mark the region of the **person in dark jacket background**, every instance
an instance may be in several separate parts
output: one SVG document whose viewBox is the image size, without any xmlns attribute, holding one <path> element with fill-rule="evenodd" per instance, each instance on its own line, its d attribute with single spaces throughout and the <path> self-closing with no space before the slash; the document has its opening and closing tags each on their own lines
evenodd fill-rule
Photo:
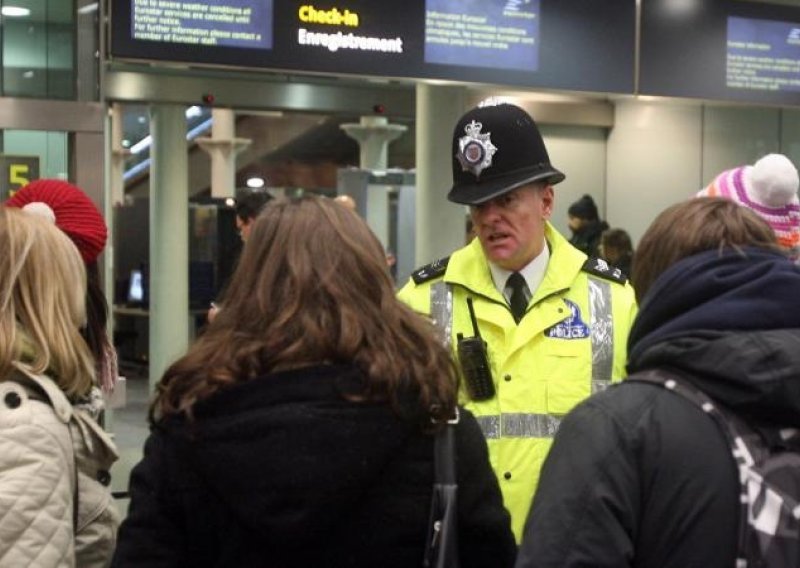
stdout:
<svg viewBox="0 0 800 568">
<path fill-rule="evenodd" d="M 692 403 L 662 387 L 628 380 L 588 399 L 564 418 L 544 467 L 520 549 L 517 567 L 570 567 L 727 568 L 736 565 L 740 504 L 738 470 L 719 425 Z M 641 239 L 634 258 L 633 272 L 640 308 L 629 338 L 629 379 L 641 372 L 675 373 L 755 427 L 800 428 L 800 311 L 799 307 L 800 271 L 777 245 L 773 230 L 753 211 L 727 200 L 703 197 L 672 206 L 659 215 Z"/>
<path fill-rule="evenodd" d="M 234 208 L 236 216 L 235 221 L 237 230 L 243 242 L 247 241 L 254 221 L 266 205 L 272 198 L 271 194 L 265 190 L 261 189 L 249 189 L 242 190 L 235 200 Z"/>
<path fill-rule="evenodd" d="M 455 368 L 434 327 L 397 300 L 380 243 L 356 214 L 325 197 L 272 201 L 257 218 L 219 314 L 185 356 L 166 370 L 151 410 L 152 429 L 143 458 L 130 475 L 130 511 L 120 531 L 114 566 L 337 567 L 420 567 L 426 541 L 433 486 L 433 423 L 454 416 L 457 384 Z M 462 567 L 513 566 L 516 546 L 480 427 L 474 417 L 462 408 L 456 430 L 459 553 Z"/>
<path fill-rule="evenodd" d="M 610 228 L 602 231 L 598 251 L 599 255 L 610 264 L 621 270 L 624 275 L 630 279 L 632 265 L 633 249 L 632 242 L 629 234 L 624 229 L 618 228 Z"/>
<path fill-rule="evenodd" d="M 597 207 L 591 195 L 586 194 L 568 207 L 568 225 L 572 233 L 569 243 L 591 257 L 599 257 L 598 249 L 602 232 L 609 228 L 608 224 L 600 219 Z"/>
</svg>

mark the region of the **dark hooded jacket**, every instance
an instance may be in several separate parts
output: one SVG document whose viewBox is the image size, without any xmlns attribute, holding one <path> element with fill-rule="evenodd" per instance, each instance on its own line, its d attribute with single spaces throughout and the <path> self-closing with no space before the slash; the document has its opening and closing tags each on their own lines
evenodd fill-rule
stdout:
<svg viewBox="0 0 800 568">
<path fill-rule="evenodd" d="M 734 565 L 738 539 L 739 493 L 738 472 L 722 432 L 713 420 L 683 398 L 656 385 L 626 381 L 586 400 L 564 419 L 544 466 L 521 547 L 517 567 L 569 567 L 728 568 Z M 680 261 L 662 274 L 645 297 L 629 337 L 629 373 L 650 371 L 675 373 L 739 415 L 753 427 L 800 427 L 800 270 L 778 253 L 746 248 L 743 252 L 705 252 Z"/>
<path fill-rule="evenodd" d="M 131 503 L 128 516 L 121 528 L 113 566 L 176 567 L 414 567 L 421 566 L 431 503 L 433 478 L 433 437 L 425 433 L 413 404 L 401 404 L 402 419 L 388 404 L 349 402 L 342 393 L 359 391 L 363 377 L 351 366 L 326 366 L 276 373 L 229 388 L 196 405 L 194 422 L 172 417 L 155 425 L 146 444 L 144 458 L 133 470 L 130 481 Z M 456 431 L 459 488 L 458 525 L 462 566 L 512 566 L 516 547 L 480 428 L 472 415 L 463 410 Z"/>
<path fill-rule="evenodd" d="M 586 254 L 590 257 L 599 257 L 599 249 L 602 233 L 610 227 L 607 222 L 596 219 L 588 222 L 576 231 L 574 231 L 569 241 L 573 246 Z"/>
</svg>

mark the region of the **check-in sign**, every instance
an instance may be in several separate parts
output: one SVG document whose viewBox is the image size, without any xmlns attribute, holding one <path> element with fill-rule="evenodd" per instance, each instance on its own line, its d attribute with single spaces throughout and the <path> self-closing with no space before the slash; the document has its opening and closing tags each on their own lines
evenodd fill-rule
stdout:
<svg viewBox="0 0 800 568">
<path fill-rule="evenodd" d="M 39 164 L 40 160 L 38 156 L 22 156 L 0 155 L 0 198 L 4 200 L 10 197 L 23 186 L 32 181 L 39 178 Z"/>
</svg>

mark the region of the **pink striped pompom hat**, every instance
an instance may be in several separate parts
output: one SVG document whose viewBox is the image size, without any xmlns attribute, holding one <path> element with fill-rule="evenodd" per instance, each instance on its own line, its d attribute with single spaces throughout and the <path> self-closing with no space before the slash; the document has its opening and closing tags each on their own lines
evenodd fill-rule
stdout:
<svg viewBox="0 0 800 568">
<path fill-rule="evenodd" d="M 760 159 L 753 165 L 740 166 L 721 173 L 704 189 L 698 193 L 696 197 L 722 197 L 727 198 L 749 208 L 759 214 L 773 229 L 780 245 L 791 251 L 795 257 L 800 249 L 800 202 L 798 198 L 798 189 L 800 182 L 797 169 L 787 157 L 781 154 L 768 154 Z"/>
</svg>

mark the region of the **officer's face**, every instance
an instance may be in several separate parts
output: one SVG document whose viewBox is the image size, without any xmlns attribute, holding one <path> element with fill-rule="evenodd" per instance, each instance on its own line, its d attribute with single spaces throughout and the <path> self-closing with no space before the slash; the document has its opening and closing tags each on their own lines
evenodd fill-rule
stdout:
<svg viewBox="0 0 800 568">
<path fill-rule="evenodd" d="M 483 204 L 470 207 L 473 224 L 484 251 L 489 260 L 504 269 L 515 271 L 521 269 L 540 253 L 544 245 L 544 235 L 545 223 L 551 216 L 554 198 L 553 188 L 549 185 L 530 184 L 498 197 Z"/>
</svg>

